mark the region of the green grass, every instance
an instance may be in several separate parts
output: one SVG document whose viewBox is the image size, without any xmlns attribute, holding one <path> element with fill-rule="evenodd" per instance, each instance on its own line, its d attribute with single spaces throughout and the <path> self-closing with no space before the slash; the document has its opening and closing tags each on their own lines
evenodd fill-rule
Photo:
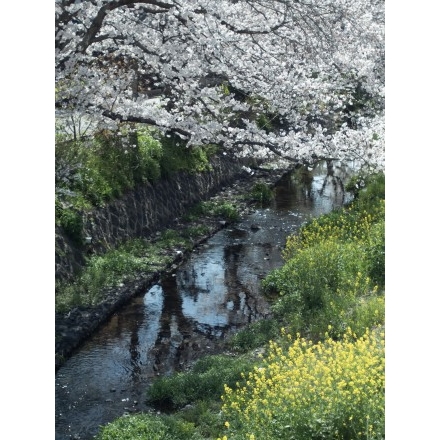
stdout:
<svg viewBox="0 0 440 440">
<path fill-rule="evenodd" d="M 190 209 L 183 219 L 188 222 L 195 221 L 202 217 L 209 217 L 222 219 L 232 221 L 237 221 L 239 218 L 239 213 L 235 205 L 229 202 L 206 201 L 202 201 L 197 204 Z"/>
<path fill-rule="evenodd" d="M 328 325 L 331 325 L 331 337 L 340 338 L 348 327 L 355 328 L 362 333 L 368 328 L 383 324 L 384 320 L 383 294 L 385 278 L 385 239 L 384 232 L 385 216 L 382 179 L 380 174 L 376 179 L 370 178 L 372 189 L 368 186 L 360 192 L 354 202 L 348 207 L 317 218 L 302 227 L 299 233 L 288 238 L 284 251 L 285 265 L 269 274 L 263 282 L 264 289 L 272 298 L 279 296 L 272 309 L 277 319 L 289 327 L 293 333 L 301 332 L 316 340 L 322 339 L 327 331 Z"/>
<path fill-rule="evenodd" d="M 55 300 L 57 312 L 65 312 L 76 306 L 88 306 L 98 304 L 104 297 L 107 288 L 111 288 L 130 281 L 142 274 L 164 269 L 172 262 L 177 250 L 184 251 L 190 250 L 194 239 L 206 233 L 206 227 L 202 226 L 195 228 L 191 227 L 178 232 L 170 229 L 163 231 L 160 237 L 154 242 L 141 239 L 132 239 L 114 249 L 103 254 L 90 257 L 82 271 L 76 275 L 73 281 L 57 283 Z"/>
<path fill-rule="evenodd" d="M 199 360 L 191 370 L 156 379 L 147 391 L 147 403 L 171 411 L 160 416 L 148 414 L 120 418 L 103 428 L 97 440 L 147 438 L 151 439 L 198 440 L 202 439 L 223 440 L 300 439 L 380 440 L 384 439 L 384 331 L 385 305 L 384 179 L 380 176 L 368 176 L 368 183 L 357 192 L 355 201 L 348 207 L 318 218 L 303 226 L 297 235 L 289 237 L 284 253 L 285 265 L 266 276 L 263 285 L 272 302 L 272 318 L 254 323 L 230 338 L 226 343 L 231 355 L 207 356 Z M 205 213 L 214 210 L 215 205 L 203 204 L 196 208 Z M 163 238 L 174 244 L 176 237 L 169 231 Z M 135 253 L 138 243 L 130 249 Z"/>
<path fill-rule="evenodd" d="M 263 346 L 267 344 L 271 339 L 275 339 L 279 334 L 279 322 L 272 318 L 267 318 L 262 320 L 254 322 L 250 324 L 233 335 L 227 340 L 227 346 L 236 352 L 245 353 Z"/>
<path fill-rule="evenodd" d="M 122 417 L 102 428 L 97 438 L 100 440 L 143 440 L 147 439 L 152 440 L 171 440 L 166 426 L 160 418 L 146 414 L 140 414 L 128 417 Z"/>
<path fill-rule="evenodd" d="M 250 193 L 246 197 L 247 200 L 258 203 L 261 206 L 266 206 L 273 200 L 274 196 L 272 189 L 264 182 L 260 182 L 255 184 L 252 188 Z"/>
<path fill-rule="evenodd" d="M 139 414 L 131 416 L 124 416 L 101 428 L 96 440 L 153 440 L 157 439 L 164 440 L 201 440 L 209 438 L 216 438 L 217 433 L 221 431 L 223 427 L 220 415 L 221 403 L 213 403 L 199 402 L 176 414 L 169 415 L 165 414 L 158 415 L 154 414 Z"/>
<path fill-rule="evenodd" d="M 162 377 L 154 381 L 148 390 L 147 401 L 148 403 L 162 408 L 173 409 L 181 408 L 188 404 L 192 404 L 199 401 L 204 401 L 212 399 L 219 400 L 224 388 L 224 384 L 234 385 L 242 380 L 242 373 L 251 370 L 255 361 L 247 356 L 239 356 L 235 357 L 224 355 L 217 355 L 215 356 L 207 356 L 201 359 L 196 363 L 191 371 L 177 373 L 169 377 Z"/>
</svg>

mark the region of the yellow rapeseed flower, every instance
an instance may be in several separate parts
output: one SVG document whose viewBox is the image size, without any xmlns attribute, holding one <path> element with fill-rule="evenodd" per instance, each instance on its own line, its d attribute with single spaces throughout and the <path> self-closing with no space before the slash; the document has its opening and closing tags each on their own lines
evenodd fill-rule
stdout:
<svg viewBox="0 0 440 440">
<path fill-rule="evenodd" d="M 323 343 L 313 344 L 298 336 L 296 340 L 287 342 L 290 346 L 285 350 L 276 343 L 272 342 L 263 366 L 247 376 L 249 384 L 232 392 L 225 392 L 223 410 L 230 419 L 237 418 L 243 423 L 243 434 L 251 430 L 260 438 L 273 438 L 277 429 L 284 429 L 284 425 L 277 428 L 277 420 L 289 420 L 289 426 L 307 426 L 310 420 L 320 420 L 334 432 L 344 425 L 344 420 L 350 420 L 352 436 L 364 429 L 360 422 L 366 419 L 372 421 L 369 430 L 378 437 L 382 436 L 384 421 L 384 338 L 376 332 L 367 332 L 363 337 L 353 340 L 348 331 L 340 341 L 327 340 Z M 340 425 L 330 426 L 336 420 L 340 420 Z M 304 344 L 310 346 L 303 352 Z M 258 433 L 254 430 L 258 425 Z"/>
</svg>

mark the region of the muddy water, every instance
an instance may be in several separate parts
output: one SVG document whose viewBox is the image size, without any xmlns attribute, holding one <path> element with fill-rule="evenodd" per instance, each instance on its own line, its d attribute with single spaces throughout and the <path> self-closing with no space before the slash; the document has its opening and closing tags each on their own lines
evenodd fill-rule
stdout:
<svg viewBox="0 0 440 440">
<path fill-rule="evenodd" d="M 149 410 L 145 404 L 145 392 L 154 377 L 170 374 L 183 369 L 204 353 L 215 353 L 221 351 L 221 341 L 230 333 L 255 320 L 262 319 L 269 314 L 269 306 L 261 294 L 260 282 L 268 272 L 282 264 L 281 250 L 288 235 L 295 232 L 299 226 L 312 217 L 328 212 L 347 201 L 341 183 L 346 180 L 353 170 L 353 164 L 343 166 L 337 163 L 329 167 L 324 162 L 311 170 L 306 169 L 284 176 L 275 189 L 275 197 L 270 207 L 258 209 L 245 219 L 232 227 L 223 229 L 199 248 L 174 272 L 164 277 L 143 295 L 135 298 L 122 310 L 113 316 L 105 326 L 85 343 L 56 373 L 56 440 L 74 439 L 91 440 L 100 427 L 125 413 Z"/>
</svg>

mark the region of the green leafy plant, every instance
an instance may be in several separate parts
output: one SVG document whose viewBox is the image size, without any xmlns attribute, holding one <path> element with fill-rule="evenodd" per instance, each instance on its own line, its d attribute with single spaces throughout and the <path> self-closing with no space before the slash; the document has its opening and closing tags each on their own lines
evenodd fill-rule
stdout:
<svg viewBox="0 0 440 440">
<path fill-rule="evenodd" d="M 187 146 L 185 141 L 181 140 L 176 134 L 166 133 L 168 134 L 159 137 L 163 150 L 163 154 L 160 161 L 161 171 L 164 176 L 169 176 L 179 171 L 188 171 L 193 173 L 206 171 L 211 169 L 209 161 L 210 157 L 216 152 L 216 146 L 212 145 L 202 146 Z"/>
<path fill-rule="evenodd" d="M 213 145 L 187 147 L 183 141 L 170 135 L 164 136 L 155 130 L 139 124 L 121 124 L 118 131 L 101 130 L 90 137 L 79 140 L 68 140 L 65 135 L 57 136 L 55 152 L 56 160 L 56 187 L 57 197 L 63 206 L 85 209 L 95 206 L 101 206 L 113 199 L 119 197 L 128 190 L 148 181 L 153 182 L 164 176 L 168 177 L 179 171 L 202 172 L 211 169 L 210 160 L 217 147 Z"/>
<path fill-rule="evenodd" d="M 220 398 L 215 401 L 211 399 L 207 400 L 200 400 L 186 407 L 181 411 L 176 412 L 170 417 L 177 417 L 194 425 L 196 429 L 191 438 L 193 440 L 206 439 L 217 438 L 217 434 L 222 431 L 223 425 L 221 417 L 221 403 Z M 176 440 L 181 438 L 176 435 Z"/>
<path fill-rule="evenodd" d="M 269 204 L 273 199 L 274 195 L 272 189 L 266 183 L 262 182 L 258 182 L 253 186 L 249 196 L 248 197 L 249 200 L 258 202 L 262 206 Z"/>
<path fill-rule="evenodd" d="M 272 339 L 274 339 L 278 336 L 279 330 L 279 325 L 278 321 L 272 318 L 267 318 L 252 323 L 247 326 L 230 337 L 227 342 L 227 346 L 236 351 L 241 352 L 245 352 L 262 347 Z"/>
<path fill-rule="evenodd" d="M 201 359 L 196 363 L 191 371 L 177 373 L 169 377 L 162 377 L 153 382 L 148 391 L 147 402 L 156 406 L 168 408 L 180 408 L 186 405 L 200 400 L 219 399 L 225 383 L 233 385 L 238 381 L 242 381 L 242 373 L 251 369 L 253 365 L 253 361 L 245 357 L 233 357 L 222 355 L 208 356 Z"/>
<path fill-rule="evenodd" d="M 385 300 L 382 283 L 384 272 L 384 204 L 379 191 L 365 203 L 354 202 L 348 207 L 318 218 L 302 227 L 299 233 L 289 237 L 284 255 L 286 264 L 270 273 L 264 281 L 265 291 L 271 294 L 273 317 L 254 323 L 231 337 L 226 343 L 227 348 L 244 354 L 207 356 L 199 360 L 191 370 L 157 379 L 148 390 L 147 403 L 174 411 L 160 417 L 160 429 L 164 428 L 163 439 L 214 439 L 231 440 L 332 438 L 337 439 L 383 440 L 384 435 L 384 339 Z M 218 203 L 202 203 L 197 209 L 214 214 Z M 173 232 L 166 232 L 163 238 L 171 243 L 176 238 Z M 128 438 L 136 438 L 136 426 L 127 430 Z M 137 252 L 143 245 L 138 243 L 131 248 Z M 223 407 L 219 407 L 223 384 Z M 296 339 L 290 335 L 298 332 Z M 118 439 L 116 431 L 112 438 Z"/>
<path fill-rule="evenodd" d="M 237 221 L 239 218 L 239 213 L 236 207 L 232 203 L 228 202 L 202 201 L 192 207 L 184 217 L 185 221 L 193 221 L 197 219 L 202 216 L 221 217 L 226 219 L 230 221 Z"/>
<path fill-rule="evenodd" d="M 205 235 L 209 233 L 210 229 L 207 225 L 198 225 L 194 226 L 191 226 L 182 231 L 183 236 L 189 238 L 194 239 Z"/>
<path fill-rule="evenodd" d="M 90 305 L 97 304 L 102 298 L 106 289 L 131 280 L 140 274 L 160 267 L 164 268 L 171 263 L 176 248 L 185 250 L 191 247 L 189 240 L 172 230 L 166 230 L 158 240 L 152 243 L 139 239 L 130 240 L 116 248 L 101 255 L 95 255 L 90 257 L 82 271 L 75 276 L 74 280 L 57 284 L 56 295 L 56 310 L 63 311 L 77 305 Z"/>
<path fill-rule="evenodd" d="M 162 440 L 171 440 L 166 426 L 160 418 L 146 414 L 139 414 L 129 417 L 121 417 L 101 428 L 96 440 L 133 440 L 137 439 Z"/>
<path fill-rule="evenodd" d="M 199 402 L 176 414 L 163 414 L 159 415 L 149 414 L 139 414 L 131 416 L 123 416 L 101 428 L 96 440 L 115 440 L 142 439 L 181 440 L 201 440 L 209 438 L 215 438 L 216 434 L 222 430 L 221 419 L 219 416 L 220 403 L 208 404 L 205 402 Z"/>
<path fill-rule="evenodd" d="M 379 199 L 385 199 L 385 173 L 381 173 L 369 174 L 362 172 L 351 177 L 348 183 L 346 184 L 345 189 L 354 195 L 355 199 L 359 199 L 359 203 L 367 203 Z"/>
<path fill-rule="evenodd" d="M 59 214 L 59 223 L 69 237 L 76 243 L 80 245 L 83 243 L 83 221 L 81 213 L 71 207 L 66 209 L 59 209 L 58 216 Z"/>
<path fill-rule="evenodd" d="M 214 215 L 219 217 L 223 217 L 231 221 L 237 221 L 239 218 L 239 214 L 237 209 L 233 204 L 226 202 L 225 202 L 214 207 L 213 212 Z"/>
<path fill-rule="evenodd" d="M 385 267 L 384 207 L 382 184 L 371 177 L 369 180 L 372 187 L 366 186 L 353 203 L 347 207 L 319 217 L 304 225 L 297 234 L 288 237 L 283 253 L 286 263 L 282 267 L 271 272 L 262 283 L 267 296 L 277 298 L 272 307 L 275 317 L 288 325 L 292 332 L 301 332 L 316 340 L 323 337 L 331 324 L 330 336 L 339 339 L 348 327 L 355 327 L 359 331 L 363 331 L 367 328 L 384 323 L 384 308 L 379 306 L 381 291 L 384 287 Z M 375 304 L 373 314 L 368 304 Z"/>
</svg>

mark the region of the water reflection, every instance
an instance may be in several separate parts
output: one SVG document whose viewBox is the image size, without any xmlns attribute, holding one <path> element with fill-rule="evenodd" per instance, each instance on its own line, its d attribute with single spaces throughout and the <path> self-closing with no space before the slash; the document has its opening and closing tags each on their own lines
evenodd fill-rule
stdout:
<svg viewBox="0 0 440 440">
<path fill-rule="evenodd" d="M 305 213 L 309 210 L 309 214 L 316 216 L 328 212 L 336 207 L 348 202 L 351 196 L 344 190 L 344 184 L 359 166 L 355 162 L 347 164 L 331 161 L 321 161 L 313 167 L 302 167 L 291 174 L 284 176 L 282 184 L 278 185 L 276 189 L 275 209 L 284 211 L 298 208 Z"/>
<path fill-rule="evenodd" d="M 73 356 L 59 370 L 56 376 L 56 440 L 64 440 L 72 438 L 90 439 L 97 433 L 99 425 L 107 423 L 126 412 L 145 410 L 144 391 L 153 378 L 184 368 L 189 362 L 202 353 L 216 352 L 217 345 L 228 333 L 268 314 L 269 308 L 261 293 L 261 279 L 271 270 L 282 265 L 281 250 L 287 236 L 295 231 L 308 219 L 330 211 L 348 200 L 342 184 L 349 176 L 353 166 L 324 162 L 312 169 L 304 168 L 284 177 L 275 190 L 275 197 L 270 207 L 259 209 L 238 224 L 219 232 L 197 251 L 175 272 L 166 276 L 141 297 L 136 298 L 126 307 L 118 313 Z"/>
</svg>

